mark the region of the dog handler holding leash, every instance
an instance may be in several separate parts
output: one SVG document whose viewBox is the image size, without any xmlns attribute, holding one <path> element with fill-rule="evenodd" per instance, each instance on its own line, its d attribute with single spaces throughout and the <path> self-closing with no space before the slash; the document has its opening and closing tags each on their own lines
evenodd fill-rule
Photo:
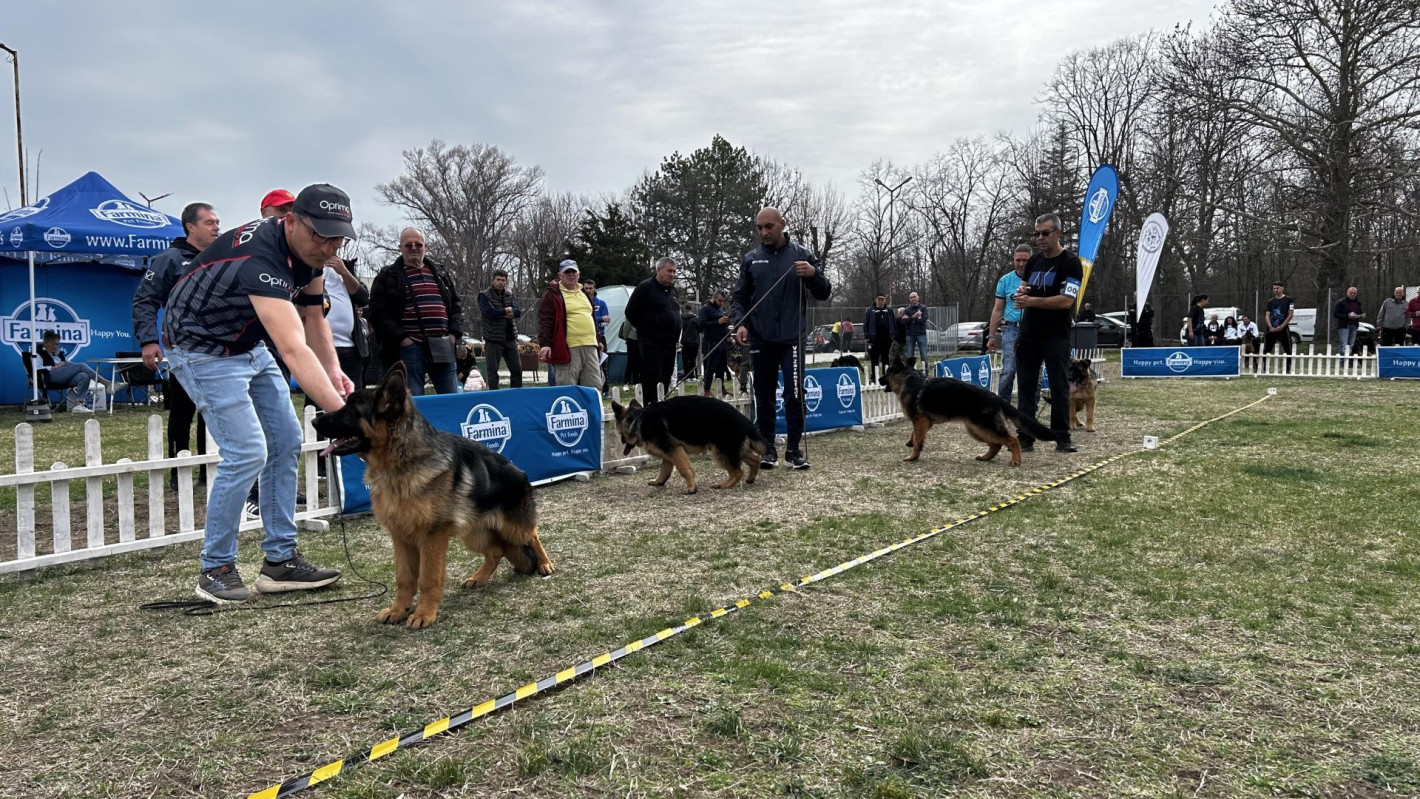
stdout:
<svg viewBox="0 0 1420 799">
<path fill-rule="evenodd" d="M 173 287 L 163 328 L 170 368 L 205 417 L 222 456 L 209 494 L 197 596 L 213 603 L 242 602 L 251 596 L 236 568 L 237 536 L 244 502 L 253 483 L 260 478 L 265 560 L 254 587 L 267 593 L 320 588 L 339 580 L 340 571 L 315 567 L 297 552 L 295 513 L 298 458 L 303 434 L 291 401 L 289 387 L 262 339 L 269 336 L 306 396 L 327 412 L 341 408 L 354 386 L 342 371 L 322 309 L 324 265 L 348 238 L 355 238 L 348 195 L 334 186 L 319 184 L 302 189 L 288 214 L 255 221 L 225 233 L 199 255 L 192 269 Z"/>
<path fill-rule="evenodd" d="M 741 346 L 749 345 L 752 364 L 757 428 L 770 447 L 762 459 L 762 468 L 773 468 L 779 461 L 774 443 L 776 414 L 774 410 L 778 374 L 783 372 L 787 435 L 786 463 L 795 471 L 810 468 L 800 446 L 804 430 L 803 381 L 803 349 L 805 310 L 804 288 L 817 300 L 827 300 L 832 287 L 820 268 L 818 258 L 807 249 L 788 240 L 785 220 L 780 210 L 767 206 L 756 216 L 756 226 L 762 245 L 743 256 L 738 283 L 732 295 L 731 315 L 736 338 Z M 791 273 L 799 279 L 791 283 L 785 280 Z"/>
</svg>

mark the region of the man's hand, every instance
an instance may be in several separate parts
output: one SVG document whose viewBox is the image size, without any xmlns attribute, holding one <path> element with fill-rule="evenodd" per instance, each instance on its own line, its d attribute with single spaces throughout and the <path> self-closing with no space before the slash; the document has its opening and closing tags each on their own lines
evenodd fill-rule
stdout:
<svg viewBox="0 0 1420 799">
<path fill-rule="evenodd" d="M 505 307 L 505 317 L 510 319 L 514 317 L 514 311 L 512 307 Z"/>
<path fill-rule="evenodd" d="M 721 315 L 718 320 L 718 324 L 728 325 L 730 321 L 729 317 L 726 315 Z"/>
<path fill-rule="evenodd" d="M 337 393 L 343 398 L 347 398 L 355 391 L 355 386 L 348 376 L 343 373 L 343 371 L 337 370 L 329 374 L 330 380 Z M 336 410 L 334 409 L 324 409 L 327 410 Z"/>
<path fill-rule="evenodd" d="M 994 336 L 988 334 L 987 339 L 987 344 L 986 344 L 988 352 L 994 352 L 996 348 L 996 340 Z"/>
<path fill-rule="evenodd" d="M 150 370 L 156 371 L 162 356 L 162 351 L 160 345 L 156 343 L 145 344 L 142 350 L 142 355 L 144 366 Z"/>
<path fill-rule="evenodd" d="M 546 346 L 540 348 L 539 353 L 539 360 L 544 363 L 549 363 L 551 355 L 551 348 Z"/>
<path fill-rule="evenodd" d="M 342 277 L 350 273 L 346 267 L 344 260 L 338 256 L 333 256 L 325 262 L 324 266 L 335 270 Z"/>
<path fill-rule="evenodd" d="M 748 332 L 746 326 L 742 325 L 736 329 L 735 336 L 737 343 L 742 346 L 746 346 L 748 342 Z"/>
<path fill-rule="evenodd" d="M 801 278 L 806 278 L 811 277 L 817 272 L 813 265 L 805 261 L 796 261 L 794 265 L 796 275 Z"/>
<path fill-rule="evenodd" d="M 402 339 L 399 346 L 405 347 L 410 346 L 414 344 L 414 339 L 407 337 Z"/>
</svg>

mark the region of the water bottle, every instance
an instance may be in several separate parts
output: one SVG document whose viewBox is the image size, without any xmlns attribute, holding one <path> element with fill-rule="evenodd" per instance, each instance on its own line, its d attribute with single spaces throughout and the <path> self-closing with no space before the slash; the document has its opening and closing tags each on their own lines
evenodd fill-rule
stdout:
<svg viewBox="0 0 1420 799">
<path fill-rule="evenodd" d="M 94 395 L 95 397 L 93 410 L 97 412 L 107 410 L 107 404 L 106 387 L 102 384 L 98 384 L 95 389 Z"/>
</svg>

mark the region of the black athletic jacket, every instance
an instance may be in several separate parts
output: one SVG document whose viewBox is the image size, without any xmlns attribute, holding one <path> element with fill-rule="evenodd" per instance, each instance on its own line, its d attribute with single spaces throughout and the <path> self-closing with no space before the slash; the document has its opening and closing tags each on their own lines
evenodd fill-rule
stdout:
<svg viewBox="0 0 1420 799">
<path fill-rule="evenodd" d="M 192 267 L 200 252 L 183 237 L 177 237 L 169 248 L 151 260 L 149 267 L 135 294 L 132 309 L 134 335 L 141 346 L 161 342 L 157 323 L 158 312 L 166 303 L 173 287 Z"/>
<path fill-rule="evenodd" d="M 763 245 L 749 252 L 742 259 L 738 283 L 731 297 L 732 330 L 744 324 L 748 329 L 750 343 L 802 344 L 808 319 L 805 312 L 807 298 L 801 301 L 800 281 L 808 296 L 820 301 L 827 300 L 831 293 L 831 284 L 825 276 L 818 259 L 811 251 L 785 238 L 784 245 L 776 249 Z M 815 274 L 807 278 L 797 278 L 791 275 L 778 282 L 786 272 L 793 272 L 795 261 L 806 261 L 815 267 Z M 752 307 L 754 313 L 745 316 Z"/>
</svg>

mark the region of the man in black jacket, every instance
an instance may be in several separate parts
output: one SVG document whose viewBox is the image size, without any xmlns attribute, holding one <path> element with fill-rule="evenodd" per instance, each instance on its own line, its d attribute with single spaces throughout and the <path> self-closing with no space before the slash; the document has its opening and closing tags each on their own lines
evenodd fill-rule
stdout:
<svg viewBox="0 0 1420 799">
<path fill-rule="evenodd" d="M 754 386 L 756 427 L 770 445 L 762 460 L 763 469 L 777 466 L 777 451 L 773 445 L 776 419 L 775 398 L 779 374 L 783 373 L 787 436 L 786 463 L 794 470 L 810 468 L 800 446 L 804 426 L 803 387 L 803 351 L 806 317 L 806 291 L 819 301 L 828 299 L 832 286 L 823 273 L 816 256 L 807 249 L 790 241 L 785 234 L 786 222 L 780 210 L 767 206 L 756 216 L 756 226 L 762 245 L 742 257 L 738 283 L 733 293 L 731 314 L 737 342 L 750 348 Z"/>
<path fill-rule="evenodd" d="M 514 295 L 507 290 L 508 276 L 504 269 L 496 269 L 493 273 L 490 288 L 478 296 L 484 342 L 484 351 L 488 372 L 488 389 L 499 390 L 501 364 L 506 361 L 510 374 L 510 388 L 522 387 L 522 374 L 515 322 L 521 315 L 521 310 Z"/>
<path fill-rule="evenodd" d="M 680 306 L 674 291 L 674 280 L 677 270 L 676 262 L 669 257 L 658 260 L 654 275 L 638 285 L 629 298 L 625 310 L 625 317 L 635 329 L 641 356 L 641 381 L 644 405 L 658 400 L 657 387 L 660 383 L 668 393 L 674 382 L 676 349 L 681 333 L 681 319 Z"/>
<path fill-rule="evenodd" d="M 681 322 L 681 366 L 679 379 L 683 381 L 687 379 L 694 379 L 697 374 L 698 361 L 700 354 L 700 332 L 698 318 L 698 310 L 693 303 L 687 303 L 682 311 Z"/>
<path fill-rule="evenodd" d="M 878 295 L 875 299 L 875 304 L 865 312 L 863 327 L 870 360 L 870 381 L 876 385 L 879 365 L 884 374 L 890 365 L 888 358 L 896 327 L 893 309 L 887 307 L 886 295 Z"/>
<path fill-rule="evenodd" d="M 724 290 L 717 290 L 707 302 L 700 308 L 698 324 L 701 335 L 701 351 L 703 359 L 703 373 L 702 388 L 706 396 L 712 396 L 712 386 L 715 379 L 720 379 L 723 392 L 725 380 L 729 379 L 728 360 L 728 339 L 730 319 L 724 305 L 727 294 Z"/>
<path fill-rule="evenodd" d="M 386 367 L 403 360 L 408 373 L 408 387 L 414 396 L 422 395 L 426 373 L 438 394 L 457 393 L 457 382 L 455 349 L 463 335 L 463 318 L 460 298 L 446 269 L 425 256 L 426 244 L 424 234 L 416 228 L 405 228 L 400 237 L 401 256 L 381 271 L 373 282 L 368 316 L 380 343 L 382 361 Z"/>
<path fill-rule="evenodd" d="M 180 217 L 185 235 L 174 240 L 172 246 L 154 258 L 138 287 L 133 301 L 132 314 L 135 338 L 141 344 L 145 368 L 156 371 L 162 357 L 161 338 L 157 323 L 158 311 L 165 306 L 174 284 L 190 270 L 198 255 L 220 236 L 220 221 L 212 206 L 206 203 L 196 202 L 185 206 Z M 182 450 L 193 452 L 190 435 L 193 418 L 197 416 L 197 452 L 205 455 L 206 432 L 204 419 L 196 414 L 196 406 L 178 380 L 170 372 L 164 384 L 165 403 L 168 410 L 168 457 L 176 457 Z M 172 487 L 176 488 L 177 477 L 175 468 L 171 476 Z M 199 479 L 205 481 L 205 465 L 200 471 Z"/>
</svg>

